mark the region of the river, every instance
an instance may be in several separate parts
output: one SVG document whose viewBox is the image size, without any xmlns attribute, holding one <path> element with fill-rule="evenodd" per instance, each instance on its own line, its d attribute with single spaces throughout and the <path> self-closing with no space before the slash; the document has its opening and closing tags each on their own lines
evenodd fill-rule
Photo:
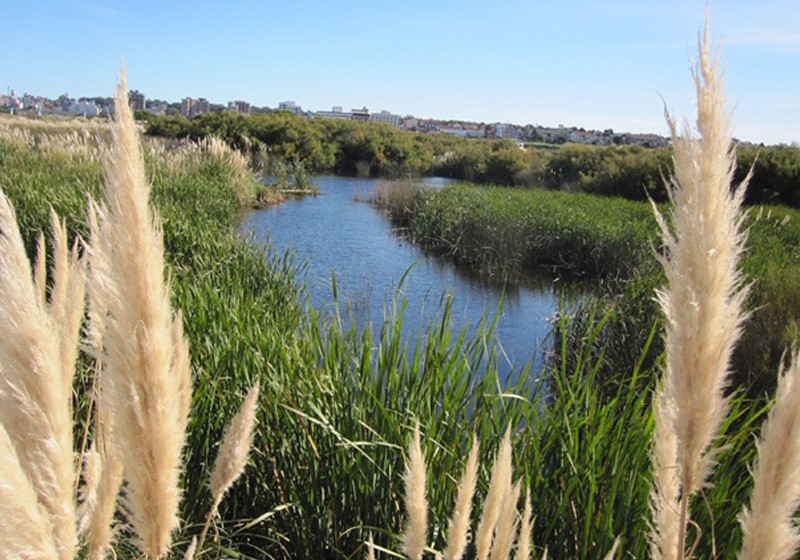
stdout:
<svg viewBox="0 0 800 560">
<path fill-rule="evenodd" d="M 556 309 L 556 295 L 549 281 L 503 288 L 485 282 L 441 256 L 429 254 L 396 234 L 386 216 L 365 202 L 360 202 L 381 182 L 374 179 L 320 176 L 313 181 L 320 191 L 319 195 L 293 199 L 270 208 L 253 211 L 244 218 L 240 231 L 258 243 L 269 243 L 280 254 L 289 250 L 305 268 L 305 280 L 310 303 L 324 313 L 334 312 L 334 274 L 342 315 L 347 316 L 347 306 L 359 329 L 371 324 L 377 330 L 392 307 L 393 297 L 406 298 L 404 336 L 411 337 L 423 334 L 428 323 L 440 316 L 443 298 L 448 294 L 452 297 L 451 325 L 456 329 L 466 328 L 474 331 L 482 317 L 492 318 L 503 298 L 503 304 L 494 335 L 505 357 L 500 364 L 500 371 L 507 375 L 531 361 L 535 369 L 541 364 L 545 339 L 551 328 L 550 320 Z M 444 180 L 428 179 L 427 184 L 440 187 Z"/>
</svg>

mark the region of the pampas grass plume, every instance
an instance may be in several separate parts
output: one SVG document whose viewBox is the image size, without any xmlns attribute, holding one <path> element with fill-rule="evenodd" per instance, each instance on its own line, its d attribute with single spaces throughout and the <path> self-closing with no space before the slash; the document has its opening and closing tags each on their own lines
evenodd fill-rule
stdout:
<svg viewBox="0 0 800 560">
<path fill-rule="evenodd" d="M 508 490 L 511 486 L 512 472 L 512 451 L 510 439 L 510 426 L 506 431 L 499 448 L 494 463 L 488 492 L 484 504 L 476 536 L 476 556 L 478 560 L 487 560 L 491 548 L 496 526 L 501 513 L 504 499 Z"/>
<path fill-rule="evenodd" d="M 743 547 L 739 559 L 744 560 L 754 560 L 764 558 L 775 560 L 787 560 L 794 557 L 800 545 L 800 537 L 794 515 L 800 501 L 800 354 L 795 354 L 789 367 L 779 379 L 776 401 L 763 427 L 761 438 L 758 444 L 758 457 L 754 470 L 754 486 L 749 509 L 745 509 L 741 517 L 743 533 Z"/>
<path fill-rule="evenodd" d="M 531 556 L 531 535 L 533 519 L 532 516 L 532 506 L 529 492 L 526 492 L 526 496 L 520 525 L 516 556 L 516 560 L 530 560 Z"/>
<path fill-rule="evenodd" d="M 114 535 L 114 516 L 117 500 L 123 480 L 123 466 L 117 454 L 103 451 L 97 453 L 101 466 L 101 470 L 96 490 L 95 502 L 86 523 L 86 531 L 85 538 L 89 560 L 102 560 L 111 546 Z"/>
<path fill-rule="evenodd" d="M 614 560 L 620 545 L 620 538 L 621 537 L 617 536 L 611 548 L 604 558 L 604 560 Z"/>
<path fill-rule="evenodd" d="M 495 541 L 492 547 L 491 556 L 491 560 L 505 560 L 509 558 L 514 542 L 518 526 L 516 505 L 517 506 L 521 490 L 521 485 L 519 481 L 512 486 L 507 488 L 504 496 L 502 505 L 496 528 L 496 532 Z"/>
<path fill-rule="evenodd" d="M 716 454 L 713 439 L 728 411 L 728 404 L 724 393 L 731 355 L 745 316 L 743 309 L 746 291 L 736 265 L 745 240 L 741 232 L 743 215 L 740 211 L 744 190 L 743 185 L 732 193 L 730 187 L 736 162 L 731 148 L 730 121 L 724 106 L 724 82 L 717 59 L 712 55 L 709 43 L 708 15 L 699 49 L 699 61 L 693 75 L 697 93 L 699 140 L 687 124 L 679 135 L 677 124 L 668 116 L 674 147 L 674 173 L 668 188 L 673 207 L 672 228 L 656 210 L 666 251 L 661 260 L 668 284 L 657 296 L 667 320 L 665 337 L 666 365 L 662 384 L 665 401 L 655 422 L 667 424 L 656 428 L 656 436 L 673 430 L 676 440 L 676 461 L 680 500 L 677 546 L 674 551 L 678 559 L 684 557 L 686 528 L 689 521 L 689 500 L 703 486 L 713 467 Z M 665 550 L 659 540 L 669 532 L 654 527 L 654 548 Z"/>
<path fill-rule="evenodd" d="M 60 558 L 55 545 L 52 534 L 53 528 L 47 516 L 37 501 L 37 493 L 21 465 L 15 449 L 4 426 L 0 424 L 0 491 L 0 550 L 5 558 L 22 558 L 34 560 L 56 560 Z"/>
<path fill-rule="evenodd" d="M 655 411 L 655 417 L 662 420 L 656 422 L 651 457 L 653 468 L 653 486 L 651 492 L 650 504 L 652 521 L 650 543 L 650 559 L 655 560 L 676 560 L 680 520 L 679 511 L 679 484 L 677 470 L 677 440 L 669 422 L 664 420 L 671 417 L 668 403 L 663 391 L 658 391 L 653 400 Z"/>
<path fill-rule="evenodd" d="M 410 560 L 420 560 L 425 548 L 427 537 L 427 510 L 426 487 L 426 465 L 421 449 L 419 424 L 416 424 L 414 434 L 408 452 L 408 460 L 405 477 L 406 505 L 408 518 L 406 531 L 404 537 L 404 550 Z"/>
<path fill-rule="evenodd" d="M 71 376 L 67 381 L 62 366 L 58 328 L 41 298 L 41 288 L 36 286 L 18 227 L 14 211 L 5 195 L 0 193 L 0 303 L 0 323 L 4 330 L 0 340 L 0 420 L 16 453 L 19 463 L 30 479 L 38 500 L 51 523 L 54 541 L 60 557 L 68 559 L 74 556 L 77 544 L 75 496 L 75 471 L 72 447 Z"/>
<path fill-rule="evenodd" d="M 472 447 L 459 485 L 454 510 L 448 525 L 447 544 L 443 556 L 445 560 L 460 560 L 465 552 L 468 540 L 473 498 L 477 480 L 479 445 L 477 438 L 474 434 Z"/>
<path fill-rule="evenodd" d="M 222 441 L 210 480 L 210 487 L 215 502 L 219 503 L 223 496 L 241 474 L 245 468 L 252 444 L 260 387 L 257 381 L 248 393 L 240 409 L 233 419 Z"/>
<path fill-rule="evenodd" d="M 369 533 L 367 544 L 367 560 L 375 560 L 376 556 L 375 553 L 375 549 L 372 532 Z"/>
<path fill-rule="evenodd" d="M 181 496 L 179 485 L 186 426 L 186 392 L 191 383 L 183 357 L 189 351 L 176 345 L 185 345 L 185 340 L 174 340 L 175 322 L 170 305 L 169 289 L 164 277 L 164 250 L 161 229 L 149 203 L 150 187 L 146 179 L 139 141 L 128 102 L 124 68 L 116 94 L 112 152 L 106 163 L 107 208 L 99 211 L 94 223 L 89 250 L 91 265 L 89 292 L 93 307 L 104 314 L 97 335 L 102 341 L 104 401 L 114 411 L 113 440 L 119 451 L 126 481 L 125 508 L 137 536 L 137 547 L 150 558 L 161 558 L 170 550 L 172 532 L 178 525 L 178 507 Z"/>
<path fill-rule="evenodd" d="M 224 495 L 243 472 L 247 462 L 252 445 L 253 435 L 256 419 L 257 407 L 260 391 L 260 385 L 257 381 L 248 393 L 239 410 L 231 422 L 220 446 L 214 468 L 209 483 L 212 495 L 212 504 L 196 547 L 201 552 L 212 520 Z"/>
</svg>

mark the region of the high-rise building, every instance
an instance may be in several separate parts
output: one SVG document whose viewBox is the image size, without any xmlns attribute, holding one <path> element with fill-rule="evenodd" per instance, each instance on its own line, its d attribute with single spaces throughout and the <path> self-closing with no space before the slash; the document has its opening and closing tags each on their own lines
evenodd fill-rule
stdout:
<svg viewBox="0 0 800 560">
<path fill-rule="evenodd" d="M 250 103 L 244 101 L 239 100 L 233 101 L 228 103 L 228 109 L 237 112 L 241 114 L 250 114 L 251 108 Z"/>
<path fill-rule="evenodd" d="M 132 110 L 137 111 L 144 111 L 146 106 L 146 99 L 144 95 L 137 90 L 129 91 L 129 103 Z"/>
</svg>

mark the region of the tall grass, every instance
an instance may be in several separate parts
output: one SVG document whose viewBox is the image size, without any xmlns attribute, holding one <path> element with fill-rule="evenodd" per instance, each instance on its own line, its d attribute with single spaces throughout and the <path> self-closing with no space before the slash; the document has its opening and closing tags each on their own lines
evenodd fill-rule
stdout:
<svg viewBox="0 0 800 560">
<path fill-rule="evenodd" d="M 53 213 L 51 273 L 47 298 L 45 242 L 40 234 L 35 269 L 30 266 L 15 213 L 6 196 L 0 193 L 0 317 L 6 329 L 0 348 L 3 448 L 12 461 L 2 482 L 6 498 L 24 504 L 30 511 L 19 515 L 34 524 L 31 530 L 15 532 L 11 519 L 5 523 L 1 540 L 19 558 L 77 558 L 80 543 L 90 558 L 103 558 L 115 535 L 114 503 L 130 528 L 131 541 L 145 558 L 163 558 L 170 552 L 178 518 L 182 456 L 191 401 L 190 359 L 180 313 L 173 315 L 168 284 L 164 281 L 164 248 L 159 221 L 152 213 L 143 159 L 128 102 L 124 74 L 116 96 L 116 115 L 109 152 L 103 151 L 106 190 L 104 204 L 90 203 L 88 244 L 76 241 L 69 252 L 66 227 Z M 73 461 L 72 389 L 87 293 L 90 307 L 87 335 L 98 368 L 91 397 L 96 410 L 95 431 L 91 449 L 80 448 L 80 473 Z M 58 142 L 48 142 L 41 151 L 62 157 Z M 83 164 L 95 148 L 86 143 L 77 150 Z M 25 135 L 12 135 L 8 144 L 17 149 Z M 76 489 L 80 486 L 81 508 L 76 507 Z M 239 473 L 226 475 L 228 487 Z M 239 472 L 246 461 L 236 458 Z M 220 450 L 231 453 L 230 444 Z"/>
<path fill-rule="evenodd" d="M 411 191 L 405 187 L 385 194 L 375 202 L 387 209 L 399 226 L 407 228 L 409 235 L 416 241 L 469 265 L 485 275 L 504 281 L 517 279 L 534 267 L 554 267 L 564 276 L 598 278 L 635 275 L 647 261 L 656 235 L 655 222 L 647 205 L 619 199 L 608 199 L 584 194 L 501 187 L 482 187 L 465 184 L 454 184 L 437 191 L 427 190 Z"/>
<path fill-rule="evenodd" d="M 643 358 L 658 338 L 649 325 L 633 367 L 603 375 L 614 347 L 606 334 L 616 312 L 598 313 L 577 325 L 564 316 L 554 331 L 550 369 L 539 373 L 524 368 L 504 384 L 497 372 L 498 351 L 492 343 L 490 322 L 483 331 L 471 335 L 451 329 L 449 302 L 444 298 L 439 318 L 413 341 L 402 337 L 403 304 L 400 300 L 375 331 L 348 330 L 306 308 L 292 261 L 249 246 L 234 235 L 241 192 L 258 185 L 236 157 L 200 145 L 180 150 L 145 147 L 145 174 L 153 183 L 152 199 L 161 216 L 171 304 L 181 311 L 191 354 L 194 390 L 182 471 L 181 527 L 172 535 L 175 549 L 184 550 L 193 536 L 200 536 L 223 484 L 208 485 L 207 476 L 227 427 L 247 389 L 259 381 L 261 389 L 250 464 L 222 502 L 200 553 L 247 557 L 338 558 L 367 554 L 364 543 L 371 540 L 376 551 L 401 549 L 406 518 L 404 479 L 408 435 L 419 425 L 419 455 L 427 461 L 425 549 L 474 556 L 477 548 L 464 537 L 464 521 L 477 523 L 484 503 L 500 494 L 511 499 L 484 525 L 481 550 L 489 539 L 502 554 L 512 549 L 515 522 L 529 538 L 517 538 L 517 551 L 560 558 L 599 558 L 616 547 L 628 557 L 645 557 L 649 549 L 648 506 L 652 478 L 649 451 L 655 419 L 651 408 L 657 375 Z M 86 191 L 102 199 L 102 167 L 92 153 L 57 149 L 0 137 L 0 182 L 15 205 L 22 229 L 22 253 L 35 254 L 38 235 L 49 227 L 49 201 L 66 218 L 68 248 L 77 232 L 88 238 Z M 752 436 L 765 408 L 737 392 L 728 399 L 730 413 L 715 433 L 725 435 L 726 448 L 720 452 L 703 499 L 710 507 L 693 510 L 692 520 L 704 529 L 695 549 L 697 556 L 733 557 L 742 537 L 736 519 L 751 489 L 747 472 L 754 455 Z M 36 493 L 20 491 L 18 502 L 0 501 L 3 520 L 23 514 L 26 533 L 5 523 L 0 534 L 36 543 L 52 534 L 44 508 L 16 504 L 39 504 Z M 91 383 L 89 358 L 84 356 L 75 383 L 76 441 L 82 440 Z M 489 466 L 497 455 L 509 456 L 518 490 L 504 477 L 493 488 Z M 21 478 L 24 461 L 9 451 L 0 494 Z M 531 219 L 514 193 L 506 207 L 514 224 Z M 113 546 L 120 557 L 139 557 L 121 531 Z M 575 225 L 573 240 L 591 240 L 594 231 Z M 568 210 L 548 207 L 568 219 L 583 202 Z M 458 488 L 459 474 L 468 466 L 474 470 Z M 556 237 L 560 230 L 551 225 L 540 237 Z M 550 255 L 565 255 L 570 243 L 556 240 L 564 248 Z M 501 443 L 501 435 L 510 425 L 509 444 Z M 529 490 L 531 507 L 518 503 Z M 613 242 L 624 248 L 624 230 Z M 102 481 L 94 491 L 81 496 L 100 496 Z M 632 243 L 631 251 L 650 251 Z M 578 255 L 592 252 L 579 244 Z M 170 329 L 169 340 L 181 338 Z"/>
<path fill-rule="evenodd" d="M 653 397 L 651 526 L 649 549 L 651 558 L 676 559 L 692 558 L 704 545 L 703 525 L 693 518 L 695 495 L 712 487 L 712 472 L 722 464 L 721 430 L 726 423 L 739 421 L 739 399 L 725 392 L 734 346 L 741 333 L 747 290 L 737 263 L 744 249 L 742 204 L 745 185 L 730 189 L 736 163 L 730 140 L 730 121 L 724 110 L 724 84 L 719 64 L 710 49 L 707 20 L 699 51 L 699 61 L 693 74 L 697 92 L 699 138 L 695 137 L 687 124 L 681 134 L 669 116 L 675 148 L 675 171 L 668 188 L 673 209 L 668 220 L 654 206 L 665 248 L 660 258 L 668 284 L 656 293 L 666 318 L 664 370 Z M 792 558 L 800 546 L 800 532 L 794 521 L 800 497 L 800 443 L 796 438 L 800 425 L 800 389 L 796 356 L 781 380 L 778 395 L 759 442 L 751 506 L 740 515 L 744 542 L 739 558 Z M 493 557 L 508 558 L 511 547 L 498 526 L 498 505 L 491 497 L 500 485 L 513 510 L 519 498 L 518 489 L 511 490 L 510 476 L 496 465 L 475 538 L 476 557 L 485 559 L 491 546 Z M 410 450 L 410 471 L 423 470 L 415 478 L 424 480 L 424 460 L 419 453 L 419 435 L 416 431 Z M 724 557 L 735 556 L 738 531 L 728 529 L 722 543 Z M 411 519 L 421 509 L 417 506 L 408 509 L 409 525 L 418 534 L 424 534 L 425 518 Z M 708 512 L 729 526 L 733 518 L 713 509 L 718 502 L 706 499 Z M 421 491 L 409 483 L 407 500 L 415 500 Z M 608 557 L 613 557 L 621 540 L 615 540 Z M 712 555 L 718 554 L 712 525 Z M 745 425 L 759 413 L 745 415 Z M 592 515 L 575 515 L 584 521 Z M 485 530 L 486 523 L 496 529 Z M 572 556 L 581 556 L 578 548 Z"/>
</svg>

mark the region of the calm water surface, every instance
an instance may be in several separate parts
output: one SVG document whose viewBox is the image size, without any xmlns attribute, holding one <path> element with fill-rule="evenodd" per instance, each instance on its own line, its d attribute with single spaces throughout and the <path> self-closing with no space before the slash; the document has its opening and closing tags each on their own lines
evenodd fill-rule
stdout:
<svg viewBox="0 0 800 560">
<path fill-rule="evenodd" d="M 492 317 L 504 295 L 504 302 L 494 336 L 507 357 L 500 369 L 506 373 L 521 367 L 532 359 L 536 368 L 541 362 L 544 340 L 550 328 L 549 318 L 553 315 L 556 305 L 554 290 L 547 282 L 534 286 L 516 286 L 505 290 L 485 283 L 442 257 L 429 254 L 398 236 L 385 216 L 367 203 L 357 202 L 376 188 L 380 180 L 325 176 L 314 179 L 321 195 L 291 200 L 268 209 L 253 211 L 243 220 L 242 231 L 259 243 L 270 243 L 279 254 L 289 250 L 301 262 L 307 265 L 305 279 L 311 304 L 324 312 L 333 312 L 333 277 L 335 273 L 340 308 L 348 304 L 359 329 L 369 324 L 379 328 L 396 295 L 406 298 L 405 335 L 412 337 L 423 334 L 428 323 L 440 316 L 443 295 L 452 294 L 452 327 L 474 329 L 483 316 Z M 432 179 L 429 184 L 442 184 L 441 180 Z"/>
</svg>

